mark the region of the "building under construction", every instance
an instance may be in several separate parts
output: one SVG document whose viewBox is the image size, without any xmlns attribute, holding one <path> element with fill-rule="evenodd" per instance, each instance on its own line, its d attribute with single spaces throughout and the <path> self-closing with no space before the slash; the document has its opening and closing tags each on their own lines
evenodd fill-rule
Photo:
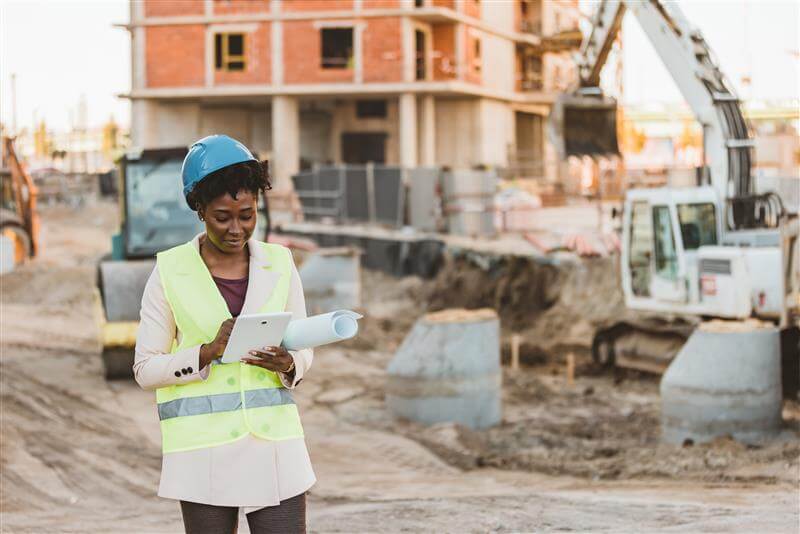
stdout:
<svg viewBox="0 0 800 534">
<path fill-rule="evenodd" d="M 132 146 L 142 148 L 180 146 L 211 133 L 225 133 L 242 140 L 271 162 L 274 181 L 283 186 L 294 172 L 317 163 L 381 163 L 411 167 L 436 165 L 457 168 L 520 166 L 525 161 L 526 175 L 554 177 L 557 155 L 546 145 L 544 120 L 555 97 L 576 76 L 567 52 L 580 43 L 577 1 L 516 0 L 504 2 L 473 0 L 189 0 L 179 1 L 149 0 L 132 2 L 129 28 L 132 39 Z"/>
</svg>

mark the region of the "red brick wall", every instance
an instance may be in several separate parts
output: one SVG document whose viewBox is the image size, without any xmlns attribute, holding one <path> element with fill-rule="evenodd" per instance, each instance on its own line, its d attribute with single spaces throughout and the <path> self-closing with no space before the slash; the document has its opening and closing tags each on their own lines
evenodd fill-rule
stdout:
<svg viewBox="0 0 800 534">
<path fill-rule="evenodd" d="M 314 27 L 312 21 L 284 21 L 283 27 L 284 71 L 284 83 L 317 83 L 340 82 L 352 82 L 354 74 L 352 69 L 321 69 L 321 30 Z"/>
<path fill-rule="evenodd" d="M 177 25 L 175 26 L 151 26 L 145 28 L 145 54 L 147 87 L 153 87 L 204 86 L 205 70 L 205 34 L 204 27 L 200 25 Z"/>
<path fill-rule="evenodd" d="M 165 16 L 188 15 L 201 15 L 205 13 L 204 0 L 145 0 L 144 10 L 145 16 L 150 17 Z"/>
<path fill-rule="evenodd" d="M 485 56 L 485 50 L 483 50 L 483 44 L 481 41 L 481 56 L 480 69 L 476 66 L 475 41 L 480 40 L 479 36 L 472 34 L 472 32 L 467 32 L 465 41 L 466 45 L 465 58 L 466 62 L 465 75 L 465 80 L 472 83 L 481 84 L 482 82 L 482 78 L 481 71 L 487 67 L 483 63 L 483 59 Z"/>
<path fill-rule="evenodd" d="M 396 8 L 400 8 L 400 0 L 363 0 L 362 5 L 362 9 L 375 9 Z"/>
<path fill-rule="evenodd" d="M 366 20 L 366 26 L 363 32 L 363 76 L 364 82 L 398 82 L 402 81 L 403 60 L 402 55 L 401 18 L 371 18 Z"/>
<path fill-rule="evenodd" d="M 215 70 L 215 84 L 246 84 L 250 83 L 261 84 L 271 83 L 271 54 L 270 23 L 259 23 L 257 31 L 245 33 L 245 71 L 235 71 Z"/>
<path fill-rule="evenodd" d="M 214 0 L 213 5 L 213 10 L 214 14 L 231 14 L 254 13 L 263 13 L 271 11 L 270 0 Z"/>
<path fill-rule="evenodd" d="M 456 77 L 455 34 L 456 25 L 452 24 L 438 24 L 432 26 L 434 59 L 433 57 L 433 75 L 435 80 L 452 79 Z"/>
<path fill-rule="evenodd" d="M 481 17 L 481 3 L 489 0 L 463 0 L 463 10 L 466 15 L 480 19 Z"/>
<path fill-rule="evenodd" d="M 285 12 L 308 11 L 326 11 L 349 10 L 353 10 L 353 0 L 285 0 L 281 6 L 281 10 Z"/>
</svg>

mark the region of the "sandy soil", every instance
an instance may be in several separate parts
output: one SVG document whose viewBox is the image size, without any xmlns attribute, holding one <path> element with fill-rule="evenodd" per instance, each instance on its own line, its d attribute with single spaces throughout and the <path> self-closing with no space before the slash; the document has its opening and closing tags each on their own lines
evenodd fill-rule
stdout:
<svg viewBox="0 0 800 534">
<path fill-rule="evenodd" d="M 318 350 L 313 368 L 296 393 L 318 482 L 309 494 L 309 527 L 313 532 L 662 531 L 731 531 L 796 532 L 798 523 L 798 408 L 787 403 L 785 439 L 760 448 L 748 448 L 726 439 L 704 446 L 672 447 L 658 444 L 658 381 L 640 375 L 603 373 L 592 368 L 581 351 L 575 385 L 568 385 L 562 373 L 563 350 L 583 348 L 594 318 L 569 307 L 565 294 L 585 298 L 613 272 L 607 265 L 596 270 L 581 264 L 576 272 L 588 285 L 568 284 L 549 296 L 551 306 L 539 306 L 527 326 L 522 319 L 513 328 L 527 327 L 526 342 L 538 356 L 519 372 L 504 371 L 504 421 L 494 429 L 478 433 L 453 425 L 421 426 L 393 419 L 383 405 L 384 368 L 416 317 L 435 302 L 443 281 L 396 280 L 377 273 L 364 273 L 365 322 L 361 337 L 347 344 Z M 177 504 L 155 497 L 160 464 L 159 438 L 153 394 L 128 381 L 104 382 L 91 307 L 95 260 L 107 251 L 117 208 L 101 202 L 76 211 L 57 206 L 43 210 L 43 256 L 2 279 L 0 331 L 0 465 L 0 530 L 6 532 L 182 532 Z M 504 289 L 496 294 L 513 296 L 515 291 Z M 545 283 L 538 296 L 552 290 Z M 619 305 L 606 296 L 607 307 Z M 248 532 L 242 519 L 239 532 Z"/>
</svg>

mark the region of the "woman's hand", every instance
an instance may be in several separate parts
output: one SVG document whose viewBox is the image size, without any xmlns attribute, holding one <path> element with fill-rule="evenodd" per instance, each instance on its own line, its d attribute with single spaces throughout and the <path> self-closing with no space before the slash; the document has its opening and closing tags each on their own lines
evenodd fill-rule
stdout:
<svg viewBox="0 0 800 534">
<path fill-rule="evenodd" d="M 210 343 L 202 345 L 200 349 L 200 368 L 202 369 L 208 365 L 213 360 L 217 358 L 224 353 L 226 347 L 236 319 L 230 318 L 223 322 L 220 326 L 217 334 L 214 340 Z"/>
<path fill-rule="evenodd" d="M 251 357 L 244 357 L 241 361 L 247 364 L 255 365 L 274 372 L 279 372 L 286 373 L 293 369 L 293 358 L 286 348 L 279 346 L 268 346 L 260 350 L 254 350 L 249 352 Z"/>
</svg>

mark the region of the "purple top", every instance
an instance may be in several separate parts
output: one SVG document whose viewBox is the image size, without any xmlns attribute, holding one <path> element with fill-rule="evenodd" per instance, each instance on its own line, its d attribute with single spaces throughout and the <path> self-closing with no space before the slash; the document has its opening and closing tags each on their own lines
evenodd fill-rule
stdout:
<svg viewBox="0 0 800 534">
<path fill-rule="evenodd" d="M 244 302 L 248 286 L 249 277 L 245 277 L 240 279 L 226 279 L 213 276 L 212 277 L 218 288 L 228 307 L 229 311 L 233 317 L 237 317 L 241 312 Z"/>
</svg>

